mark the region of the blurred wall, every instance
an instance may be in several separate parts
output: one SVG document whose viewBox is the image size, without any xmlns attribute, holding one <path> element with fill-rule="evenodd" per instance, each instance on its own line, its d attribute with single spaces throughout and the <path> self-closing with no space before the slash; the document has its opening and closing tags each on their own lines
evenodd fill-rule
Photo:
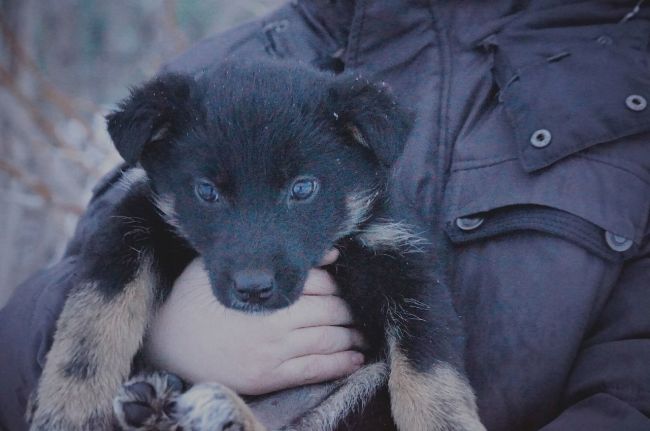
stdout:
<svg viewBox="0 0 650 431">
<path fill-rule="evenodd" d="M 281 0 L 55 0 L 0 0 L 0 308 L 4 304 L 15 287 L 33 272 L 57 261 L 73 231 L 77 219 L 89 198 L 92 185 L 120 160 L 106 135 L 103 117 L 117 101 L 126 95 L 129 87 L 153 75 L 163 63 L 198 39 L 267 12 L 279 4 Z"/>
</svg>

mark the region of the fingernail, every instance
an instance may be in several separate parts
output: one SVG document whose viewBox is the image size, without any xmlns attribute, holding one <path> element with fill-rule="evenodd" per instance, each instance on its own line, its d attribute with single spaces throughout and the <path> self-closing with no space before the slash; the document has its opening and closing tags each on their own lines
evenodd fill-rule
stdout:
<svg viewBox="0 0 650 431">
<path fill-rule="evenodd" d="M 352 360 L 355 365 L 361 365 L 363 364 L 365 359 L 363 354 L 359 353 L 357 353 L 353 355 Z"/>
</svg>

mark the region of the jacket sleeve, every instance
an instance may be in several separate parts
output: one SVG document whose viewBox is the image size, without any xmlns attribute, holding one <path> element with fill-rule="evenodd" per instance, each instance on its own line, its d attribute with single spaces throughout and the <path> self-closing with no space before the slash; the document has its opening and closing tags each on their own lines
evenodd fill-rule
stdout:
<svg viewBox="0 0 650 431">
<path fill-rule="evenodd" d="M 24 418 L 29 395 L 35 387 L 42 371 L 46 354 L 50 347 L 57 319 L 63 307 L 66 296 L 73 283 L 75 266 L 81 247 L 87 239 L 102 223 L 103 215 L 119 201 L 124 192 L 121 187 L 112 187 L 120 178 L 125 165 L 121 165 L 105 176 L 94 189 L 93 197 L 85 213 L 79 221 L 74 235 L 67 248 L 62 260 L 55 265 L 37 273 L 16 288 L 8 303 L 0 312 L 0 430 L 22 431 L 28 428 Z M 177 58 L 163 66 L 163 72 L 173 72 L 195 73 L 236 52 L 243 57 L 268 57 L 267 36 L 262 30 L 266 24 L 275 22 L 287 13 L 289 5 L 267 16 L 241 25 L 199 42 Z"/>
<path fill-rule="evenodd" d="M 73 283 L 77 258 L 81 245 L 100 222 L 102 215 L 116 203 L 124 192 L 121 187 L 111 187 L 121 176 L 123 166 L 119 166 L 103 178 L 95 188 L 93 196 L 85 213 L 79 221 L 74 235 L 68 246 L 62 259 L 53 266 L 38 272 L 16 288 L 12 296 L 0 313 L 0 429 L 15 431 L 27 430 L 27 425 L 24 418 L 29 395 L 36 386 L 45 362 L 45 356 L 50 347 L 57 319 L 63 307 L 67 295 Z"/>
<path fill-rule="evenodd" d="M 543 431 L 567 431 L 572 430 L 609 431 L 623 430 L 632 431 L 650 430 L 650 237 L 646 237 L 645 243 L 639 256 L 624 266 L 617 283 L 597 321 L 586 338 L 576 358 L 573 370 L 568 380 L 563 402 L 565 409 L 555 420 L 543 427 Z"/>
</svg>

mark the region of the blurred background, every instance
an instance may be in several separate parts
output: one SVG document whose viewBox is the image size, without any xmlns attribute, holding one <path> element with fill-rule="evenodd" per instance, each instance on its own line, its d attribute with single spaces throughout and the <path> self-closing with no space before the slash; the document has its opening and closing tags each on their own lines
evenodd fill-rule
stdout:
<svg viewBox="0 0 650 431">
<path fill-rule="evenodd" d="M 104 115 L 128 92 L 128 88 L 155 74 L 162 64 L 200 38 L 216 33 L 267 12 L 279 5 L 281 0 L 31 0 L 0 0 L 0 308 L 4 305 L 14 288 L 36 270 L 54 263 L 59 259 L 97 180 L 120 161 L 105 130 Z"/>
</svg>

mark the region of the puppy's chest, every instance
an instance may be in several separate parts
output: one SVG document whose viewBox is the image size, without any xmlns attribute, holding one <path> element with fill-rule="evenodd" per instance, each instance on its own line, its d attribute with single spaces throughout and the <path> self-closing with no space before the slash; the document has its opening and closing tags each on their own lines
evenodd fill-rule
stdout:
<svg viewBox="0 0 650 431">
<path fill-rule="evenodd" d="M 341 253 L 338 260 L 327 268 L 335 280 L 339 289 L 340 294 L 349 305 L 352 311 L 356 326 L 362 331 L 368 342 L 371 356 L 378 358 L 382 356 L 385 349 L 386 332 L 392 323 L 391 318 L 391 311 L 400 306 L 404 299 L 415 295 L 414 289 L 416 285 L 413 275 L 415 263 L 410 261 L 408 256 L 392 250 L 372 250 L 351 239 L 346 239 L 337 246 Z"/>
</svg>

